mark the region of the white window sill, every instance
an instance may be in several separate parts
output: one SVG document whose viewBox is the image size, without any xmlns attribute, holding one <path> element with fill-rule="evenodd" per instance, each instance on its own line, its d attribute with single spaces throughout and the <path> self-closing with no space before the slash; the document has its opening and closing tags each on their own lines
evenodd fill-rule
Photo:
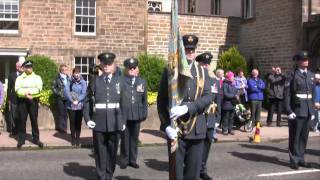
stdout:
<svg viewBox="0 0 320 180">
<path fill-rule="evenodd" d="M 96 36 L 96 33 L 88 33 L 78 32 L 74 32 L 74 35 L 79 36 L 85 36 L 92 37 Z"/>
<path fill-rule="evenodd" d="M 19 34 L 19 31 L 17 30 L 0 30 L 0 34 L 4 34 L 17 35 Z"/>
</svg>

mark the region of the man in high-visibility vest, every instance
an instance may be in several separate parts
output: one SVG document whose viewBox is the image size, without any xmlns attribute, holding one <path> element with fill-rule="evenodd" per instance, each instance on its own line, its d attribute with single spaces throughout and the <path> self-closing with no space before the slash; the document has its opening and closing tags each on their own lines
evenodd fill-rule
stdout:
<svg viewBox="0 0 320 180">
<path fill-rule="evenodd" d="M 37 145 L 41 148 L 43 148 L 43 144 L 39 138 L 39 132 L 37 120 L 38 116 L 38 106 L 40 93 L 42 89 L 43 83 L 41 77 L 37 75 L 33 72 L 32 65 L 32 61 L 26 61 L 21 65 L 24 69 L 24 73 L 17 77 L 15 85 L 15 91 L 18 97 L 18 111 L 20 115 L 18 125 L 18 141 L 17 148 L 20 149 L 25 142 L 26 132 L 26 123 L 28 115 L 29 114 L 31 122 L 32 130 L 33 143 Z"/>
</svg>

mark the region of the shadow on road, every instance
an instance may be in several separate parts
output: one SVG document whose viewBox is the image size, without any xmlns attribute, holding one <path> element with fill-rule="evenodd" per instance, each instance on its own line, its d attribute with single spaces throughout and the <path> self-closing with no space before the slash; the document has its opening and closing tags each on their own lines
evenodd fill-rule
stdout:
<svg viewBox="0 0 320 180">
<path fill-rule="evenodd" d="M 314 155 L 320 157 L 320 150 L 308 149 L 306 149 L 306 154 Z"/>
<path fill-rule="evenodd" d="M 233 152 L 229 152 L 231 155 L 242 159 L 255 162 L 259 162 L 275 164 L 283 166 L 289 167 L 289 162 L 280 160 L 276 157 L 272 156 L 267 156 L 259 154 L 253 153 L 247 153 Z"/>
<path fill-rule="evenodd" d="M 144 129 L 142 130 L 141 131 L 141 132 L 153 135 L 153 136 L 160 137 L 165 139 L 166 138 L 165 134 L 161 131 L 152 129 Z"/>
<path fill-rule="evenodd" d="M 85 166 L 81 165 L 77 162 L 70 162 L 63 165 L 63 169 L 64 173 L 70 176 L 74 177 L 78 177 L 82 178 L 86 180 L 95 180 L 97 176 L 96 173 L 95 167 L 91 166 Z"/>
<path fill-rule="evenodd" d="M 160 161 L 156 159 L 145 159 L 144 162 L 146 165 L 147 166 L 151 168 L 152 169 L 160 171 L 166 171 L 170 170 L 168 168 L 169 165 L 167 161 Z"/>
<path fill-rule="evenodd" d="M 271 146 L 262 145 L 254 144 L 241 144 L 239 145 L 245 148 L 252 149 L 264 150 L 268 150 L 277 152 L 288 153 L 288 150 L 286 149 L 282 149 L 277 147 Z"/>
<path fill-rule="evenodd" d="M 143 180 L 141 179 L 137 179 L 131 178 L 128 176 L 118 176 L 114 177 L 116 180 Z"/>
</svg>

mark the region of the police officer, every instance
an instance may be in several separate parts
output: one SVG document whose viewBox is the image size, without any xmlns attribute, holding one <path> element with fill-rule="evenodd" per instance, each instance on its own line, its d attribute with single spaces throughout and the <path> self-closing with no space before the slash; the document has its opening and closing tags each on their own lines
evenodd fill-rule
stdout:
<svg viewBox="0 0 320 180">
<path fill-rule="evenodd" d="M 194 35 L 183 35 L 183 41 L 187 58 L 190 63 L 192 78 L 188 78 L 184 83 L 185 85 L 185 89 L 183 97 L 182 104 L 171 108 L 169 114 L 168 107 L 169 103 L 168 92 L 168 83 L 167 68 L 164 72 L 160 84 L 157 100 L 157 104 L 158 112 L 161 123 L 160 129 L 166 132 L 169 142 L 177 137 L 179 129 L 173 128 L 170 124 L 170 119 L 176 119 L 178 118 L 182 121 L 196 119 L 194 126 L 189 133 L 184 133 L 182 129 L 182 133 L 178 139 L 178 148 L 175 157 L 176 179 L 180 180 L 183 179 L 189 180 L 190 179 L 199 179 L 200 175 L 200 169 L 202 160 L 203 142 L 206 136 L 207 127 L 206 126 L 206 120 L 204 112 L 205 108 L 212 102 L 212 96 L 210 92 L 210 83 L 206 79 L 208 75 L 207 71 L 200 66 L 195 60 L 196 55 L 195 50 L 199 38 Z M 200 85 L 203 81 L 203 93 L 199 92 L 196 94 L 197 89 Z"/>
<path fill-rule="evenodd" d="M 206 80 L 210 81 L 211 92 L 213 97 L 212 102 L 208 108 L 206 110 L 207 129 L 206 137 L 204 141 L 204 145 L 203 152 L 201 168 L 200 173 L 200 178 L 204 180 L 211 180 L 212 178 L 208 175 L 207 170 L 207 165 L 206 167 L 208 157 L 209 155 L 211 145 L 214 140 L 214 132 L 215 124 L 217 120 L 219 117 L 220 107 L 219 80 L 213 77 L 210 77 Z M 206 52 L 201 54 L 196 57 L 196 60 L 203 68 L 208 69 L 210 65 L 212 58 L 213 57 L 211 53 Z"/>
<path fill-rule="evenodd" d="M 291 164 L 291 168 L 296 169 L 300 166 L 305 167 L 310 167 L 310 164 L 305 162 L 304 157 L 305 150 L 307 143 L 309 132 L 309 126 L 310 120 L 314 118 L 314 109 L 313 105 L 312 94 L 314 86 L 313 84 L 314 74 L 308 70 L 308 66 L 309 58 L 307 52 L 303 51 L 293 57 L 293 59 L 296 63 L 296 67 L 294 71 L 289 75 L 285 84 L 285 103 L 288 114 L 289 122 L 288 120 L 289 128 L 289 155 Z"/>
<path fill-rule="evenodd" d="M 146 81 L 139 76 L 138 60 L 133 58 L 129 58 L 124 61 L 125 73 L 123 80 L 122 92 L 123 97 L 121 101 L 121 107 L 126 124 L 126 129 L 121 135 L 121 149 L 120 153 L 121 161 L 120 168 L 124 169 L 128 165 L 134 168 L 140 168 L 136 161 L 137 159 L 137 150 L 138 140 L 140 128 L 140 123 L 147 118 L 147 92 Z"/>
<path fill-rule="evenodd" d="M 98 56 L 98 58 L 101 62 L 102 73 L 100 76 L 96 75 L 91 79 L 95 82 L 87 88 L 94 88 L 89 91 L 84 104 L 84 118 L 88 127 L 93 129 L 93 142 L 95 154 L 95 158 L 97 174 L 99 180 L 112 179 L 115 168 L 118 142 L 120 131 L 125 129 L 125 127 L 120 107 L 121 91 L 121 77 L 114 75 L 115 67 L 114 60 L 116 56 L 112 53 L 103 53 Z M 93 97 L 95 99 L 93 107 L 93 110 L 90 110 L 90 102 Z"/>
<path fill-rule="evenodd" d="M 26 123 L 28 115 L 29 114 L 31 122 L 32 130 L 33 143 L 37 145 L 41 148 L 43 148 L 43 144 L 39 138 L 39 132 L 37 119 L 38 117 L 38 106 L 40 93 L 43 87 L 43 83 L 41 77 L 35 74 L 32 68 L 33 64 L 30 60 L 23 62 L 22 66 L 24 69 L 24 73 L 17 77 L 15 84 L 15 91 L 18 97 L 18 111 L 20 116 L 18 126 L 18 141 L 17 148 L 20 149 L 25 142 L 26 134 Z"/>
</svg>

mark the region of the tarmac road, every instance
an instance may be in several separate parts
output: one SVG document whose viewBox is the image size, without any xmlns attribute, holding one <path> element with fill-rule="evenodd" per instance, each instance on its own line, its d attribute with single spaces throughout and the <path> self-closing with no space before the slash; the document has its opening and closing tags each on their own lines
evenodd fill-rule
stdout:
<svg viewBox="0 0 320 180">
<path fill-rule="evenodd" d="M 320 137 L 314 137 L 309 139 L 306 157 L 306 161 L 311 162 L 314 168 L 310 169 L 300 168 L 300 171 L 293 171 L 288 166 L 287 141 L 283 141 L 276 143 L 269 143 L 253 144 L 240 142 L 230 143 L 220 143 L 214 144 L 211 153 L 208 164 L 209 174 L 215 179 L 224 180 L 228 179 L 232 180 L 237 179 L 241 180 L 248 179 L 277 179 L 285 180 L 289 179 L 304 180 L 320 180 Z M 60 149 L 50 150 L 19 151 L 0 151 L 0 180 L 44 180 L 48 179 L 63 180 L 78 180 L 85 179 L 87 180 L 96 179 L 94 159 L 93 158 L 91 149 Z M 166 147 L 162 146 L 139 147 L 139 161 L 140 169 L 134 169 L 130 167 L 122 171 L 117 165 L 114 177 L 119 180 L 130 179 L 136 180 L 141 179 L 153 179 L 155 180 L 168 179 L 167 154 Z"/>
</svg>

